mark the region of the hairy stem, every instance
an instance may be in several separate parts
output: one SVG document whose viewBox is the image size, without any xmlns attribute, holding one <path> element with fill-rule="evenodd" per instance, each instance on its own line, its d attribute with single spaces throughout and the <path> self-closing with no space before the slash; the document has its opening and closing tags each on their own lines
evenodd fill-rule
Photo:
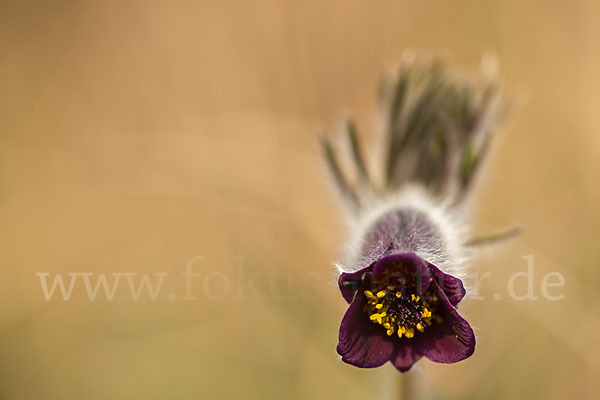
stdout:
<svg viewBox="0 0 600 400">
<path fill-rule="evenodd" d="M 400 374 L 398 378 L 398 384 L 397 399 L 402 400 L 412 400 L 414 397 L 415 383 L 413 379 L 413 375 L 410 371 L 405 373 Z"/>
</svg>

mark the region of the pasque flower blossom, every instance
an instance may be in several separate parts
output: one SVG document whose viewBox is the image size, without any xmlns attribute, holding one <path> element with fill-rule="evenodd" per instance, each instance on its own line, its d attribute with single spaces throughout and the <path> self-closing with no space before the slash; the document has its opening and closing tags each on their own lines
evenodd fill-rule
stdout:
<svg viewBox="0 0 600 400">
<path fill-rule="evenodd" d="M 337 350 L 345 362 L 361 367 L 376 367 L 390 361 L 401 371 L 406 371 L 423 356 L 440 363 L 453 363 L 464 359 L 473 354 L 475 347 L 475 338 L 471 327 L 458 313 L 455 307 L 465 295 L 465 290 L 460 280 L 443 272 L 414 253 L 398 253 L 382 258 L 368 267 L 353 273 L 342 273 L 339 279 L 341 293 L 350 304 L 341 324 Z"/>
<path fill-rule="evenodd" d="M 470 357 L 475 351 L 475 335 L 470 325 L 456 309 L 466 293 L 463 282 L 467 274 L 467 265 L 474 241 L 467 236 L 472 189 L 489 148 L 500 116 L 496 80 L 489 74 L 474 82 L 452 78 L 439 62 L 420 67 L 410 60 L 403 63 L 396 79 L 382 86 L 383 134 L 374 159 L 382 161 L 367 169 L 354 122 L 347 121 L 346 130 L 353 169 L 343 169 L 335 148 L 326 138 L 323 142 L 324 156 L 340 199 L 346 211 L 348 237 L 343 258 L 338 264 L 340 293 L 349 305 L 342 319 L 337 350 L 343 361 L 358 367 L 378 367 L 389 361 L 400 371 L 407 371 L 422 357 L 441 363 L 454 363 Z"/>
</svg>

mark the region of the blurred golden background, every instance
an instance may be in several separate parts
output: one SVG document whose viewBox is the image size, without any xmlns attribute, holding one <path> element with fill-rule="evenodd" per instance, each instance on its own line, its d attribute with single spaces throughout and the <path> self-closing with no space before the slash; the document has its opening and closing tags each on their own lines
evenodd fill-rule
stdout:
<svg viewBox="0 0 600 400">
<path fill-rule="evenodd" d="M 3 1 L 0 5 L 0 111 L 0 266 L 0 399 L 148 399 L 153 398 L 360 399 L 386 396 L 393 367 L 363 371 L 341 363 L 336 358 L 337 330 L 346 306 L 333 283 L 332 263 L 341 242 L 341 220 L 324 180 L 316 142 L 319 131 L 332 131 L 346 111 L 356 117 L 362 135 L 368 138 L 376 118 L 377 80 L 397 63 L 406 48 L 427 54 L 443 53 L 454 67 L 476 70 L 483 52 L 497 53 L 505 85 L 530 97 L 503 133 L 478 194 L 477 233 L 516 223 L 529 223 L 530 231 L 500 251 L 479 259 L 473 270 L 492 274 L 480 287 L 485 300 L 467 302 L 460 308 L 477 329 L 478 347 L 472 359 L 450 366 L 421 361 L 415 374 L 423 399 L 595 399 L 600 388 L 600 349 L 597 338 L 600 327 L 600 217 L 598 107 L 600 103 L 600 4 L 592 1 L 555 2 L 401 1 Z M 526 255 L 534 255 L 534 290 L 538 297 L 543 275 L 555 271 L 565 275 L 565 287 L 551 289 L 564 300 L 515 301 L 505 294 L 509 275 L 527 269 Z M 138 273 L 122 277 L 112 302 L 101 291 L 92 302 L 86 293 L 83 274 L 76 277 L 70 299 L 63 300 L 58 289 L 47 302 L 38 273 L 48 273 L 48 284 L 61 273 L 68 288 L 70 273 L 93 273 L 92 282 L 101 274 Z M 127 285 L 145 275 L 155 284 L 164 277 L 155 301 L 144 289 L 135 302 Z M 192 299 L 187 298 L 184 274 L 193 259 Z"/>
</svg>

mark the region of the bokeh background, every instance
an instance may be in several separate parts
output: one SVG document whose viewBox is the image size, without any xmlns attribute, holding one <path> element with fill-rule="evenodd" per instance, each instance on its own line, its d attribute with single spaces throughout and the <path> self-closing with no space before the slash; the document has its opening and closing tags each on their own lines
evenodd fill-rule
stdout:
<svg viewBox="0 0 600 400">
<path fill-rule="evenodd" d="M 346 399 L 383 398 L 393 392 L 396 375 L 392 367 L 363 371 L 338 362 L 335 352 L 338 324 L 346 307 L 333 284 L 333 267 L 342 238 L 341 221 L 318 158 L 317 133 L 334 131 L 343 115 L 352 114 L 367 141 L 376 121 L 376 86 L 383 73 L 390 71 L 406 48 L 429 55 L 441 53 L 456 68 L 474 72 L 485 52 L 497 53 L 505 87 L 529 98 L 505 129 L 477 195 L 476 231 L 483 233 L 516 223 L 529 223 L 529 231 L 511 244 L 476 261 L 473 271 L 493 274 L 480 287 L 485 300 L 467 302 L 460 309 L 476 325 L 479 341 L 475 356 L 451 367 L 422 361 L 414 374 L 422 399 L 594 399 L 600 387 L 600 347 L 596 338 L 600 323 L 600 209 L 599 205 L 600 3 L 592 1 L 422 1 L 1 1 L 0 6 L 0 266 L 0 399 L 162 399 L 167 398 Z M 91 302 L 79 277 L 67 302 L 57 293 L 47 302 L 37 273 L 66 274 L 75 272 L 106 274 L 125 272 L 147 274 L 156 284 L 156 273 L 166 274 L 155 301 L 144 290 L 135 302 L 123 277 L 111 302 L 102 292 Z M 507 296 L 508 276 L 527 269 L 526 255 L 534 255 L 534 291 L 538 297 L 543 274 L 555 271 L 565 275 L 565 287 L 550 290 L 564 300 L 515 301 Z M 182 274 L 194 256 L 193 297 L 187 301 Z"/>
</svg>

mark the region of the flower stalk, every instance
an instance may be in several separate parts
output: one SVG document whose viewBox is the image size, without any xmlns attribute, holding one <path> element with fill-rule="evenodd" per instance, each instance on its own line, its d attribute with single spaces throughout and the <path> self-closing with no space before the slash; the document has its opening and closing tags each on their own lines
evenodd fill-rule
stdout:
<svg viewBox="0 0 600 400">
<path fill-rule="evenodd" d="M 412 372 L 406 372 L 408 373 L 401 374 L 396 378 L 398 383 L 397 387 L 398 393 L 397 400 L 413 400 L 414 398 L 413 394 L 414 388 L 414 381 Z"/>
</svg>

